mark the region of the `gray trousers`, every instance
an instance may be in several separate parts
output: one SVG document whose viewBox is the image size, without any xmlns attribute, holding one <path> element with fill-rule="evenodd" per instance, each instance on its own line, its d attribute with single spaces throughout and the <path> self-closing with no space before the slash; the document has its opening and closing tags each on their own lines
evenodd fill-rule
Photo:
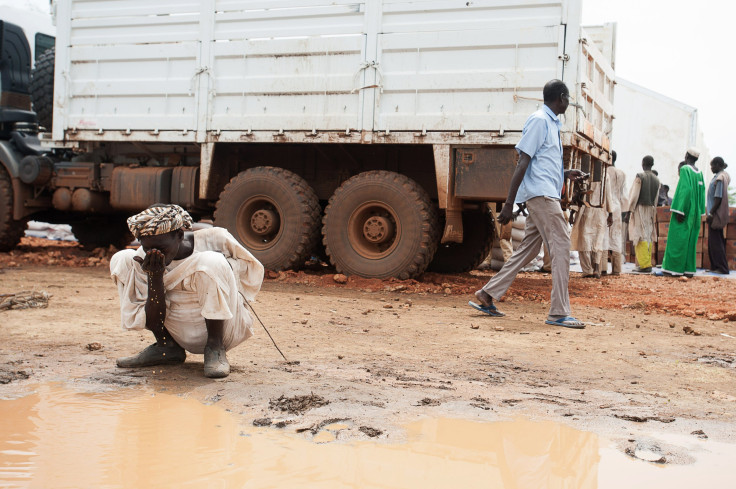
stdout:
<svg viewBox="0 0 736 489">
<path fill-rule="evenodd" d="M 520 270 L 536 257 L 543 243 L 548 248 L 551 256 L 552 280 L 551 304 L 549 316 L 570 316 L 570 310 L 568 284 L 569 278 L 570 230 L 558 200 L 547 197 L 535 197 L 526 202 L 529 215 L 526 220 L 525 234 L 521 244 L 499 271 L 482 289 L 495 300 L 500 300 L 505 294 Z"/>
</svg>

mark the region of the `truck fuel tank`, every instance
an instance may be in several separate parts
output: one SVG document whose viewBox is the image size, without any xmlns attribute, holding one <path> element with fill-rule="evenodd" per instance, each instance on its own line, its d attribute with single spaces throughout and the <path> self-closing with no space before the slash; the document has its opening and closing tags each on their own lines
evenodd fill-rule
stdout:
<svg viewBox="0 0 736 489">
<path fill-rule="evenodd" d="M 81 212 L 103 213 L 111 210 L 111 209 L 108 199 L 108 193 L 98 192 L 83 188 L 79 188 L 73 191 L 71 199 L 71 206 L 74 211 Z"/>
<path fill-rule="evenodd" d="M 112 173 L 110 201 L 111 206 L 116 209 L 130 211 L 140 211 L 155 203 L 169 203 L 171 198 L 171 190 L 173 167 L 116 167 Z"/>
</svg>

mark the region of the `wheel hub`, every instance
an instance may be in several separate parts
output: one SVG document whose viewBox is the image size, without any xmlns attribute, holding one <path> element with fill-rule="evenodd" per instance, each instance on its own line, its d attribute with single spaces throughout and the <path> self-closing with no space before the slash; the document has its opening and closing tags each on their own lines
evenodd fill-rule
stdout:
<svg viewBox="0 0 736 489">
<path fill-rule="evenodd" d="M 259 209 L 253 213 L 250 222 L 252 231 L 259 235 L 269 235 L 279 228 L 279 217 L 277 213 L 268 209 Z"/>
<path fill-rule="evenodd" d="M 370 243 L 380 244 L 385 242 L 393 235 L 394 227 L 391 221 L 381 216 L 370 216 L 365 222 L 363 226 L 363 235 Z"/>
</svg>

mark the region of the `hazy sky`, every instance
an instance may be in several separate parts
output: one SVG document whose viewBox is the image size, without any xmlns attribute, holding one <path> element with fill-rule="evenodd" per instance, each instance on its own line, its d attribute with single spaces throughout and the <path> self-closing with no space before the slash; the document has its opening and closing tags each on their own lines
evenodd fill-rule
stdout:
<svg viewBox="0 0 736 489">
<path fill-rule="evenodd" d="M 736 2 L 732 0 L 583 0 L 583 23 L 588 25 L 617 22 L 616 58 L 616 75 L 689 105 L 698 108 L 700 126 L 711 156 L 722 156 L 729 165 L 728 171 L 732 176 L 736 176 L 736 123 L 733 117 L 736 110 L 736 104 L 733 91 L 736 86 L 736 64 L 734 54 L 736 47 L 736 28 L 733 23 L 736 12 Z M 702 165 L 710 162 L 697 162 Z"/>
<path fill-rule="evenodd" d="M 733 117 L 736 107 L 732 91 L 736 85 L 736 63 L 733 58 L 736 47 L 736 28 L 733 24 L 736 12 L 736 0 L 583 0 L 583 24 L 617 23 L 616 75 L 698 109 L 700 125 L 711 156 L 722 156 L 730 165 L 729 172 L 736 176 L 736 129 Z M 0 0 L 1 4 L 47 11 L 49 0 Z"/>
</svg>

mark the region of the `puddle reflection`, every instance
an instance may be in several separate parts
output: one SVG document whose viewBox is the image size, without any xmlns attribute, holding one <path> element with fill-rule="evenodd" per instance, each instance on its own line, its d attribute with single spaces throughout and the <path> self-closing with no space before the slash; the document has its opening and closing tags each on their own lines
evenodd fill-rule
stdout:
<svg viewBox="0 0 736 489">
<path fill-rule="evenodd" d="M 633 461 L 610 449 L 600 449 L 598 436 L 555 423 L 523 421 L 484 423 L 445 419 L 430 419 L 408 425 L 408 442 L 393 444 L 371 442 L 331 443 L 348 424 L 331 424 L 309 441 L 272 429 L 248 428 L 244 437 L 235 417 L 216 406 L 206 406 L 197 401 L 168 394 L 125 390 L 101 394 L 80 394 L 55 385 L 39 386 L 34 394 L 15 400 L 0 401 L 0 487 L 77 488 L 169 487 L 228 488 L 502 488 L 513 489 L 622 487 L 632 482 L 626 473 L 638 480 L 664 481 L 660 475 L 670 471 L 669 487 L 688 487 L 678 472 Z M 682 468 L 696 474 L 698 467 Z"/>
</svg>

